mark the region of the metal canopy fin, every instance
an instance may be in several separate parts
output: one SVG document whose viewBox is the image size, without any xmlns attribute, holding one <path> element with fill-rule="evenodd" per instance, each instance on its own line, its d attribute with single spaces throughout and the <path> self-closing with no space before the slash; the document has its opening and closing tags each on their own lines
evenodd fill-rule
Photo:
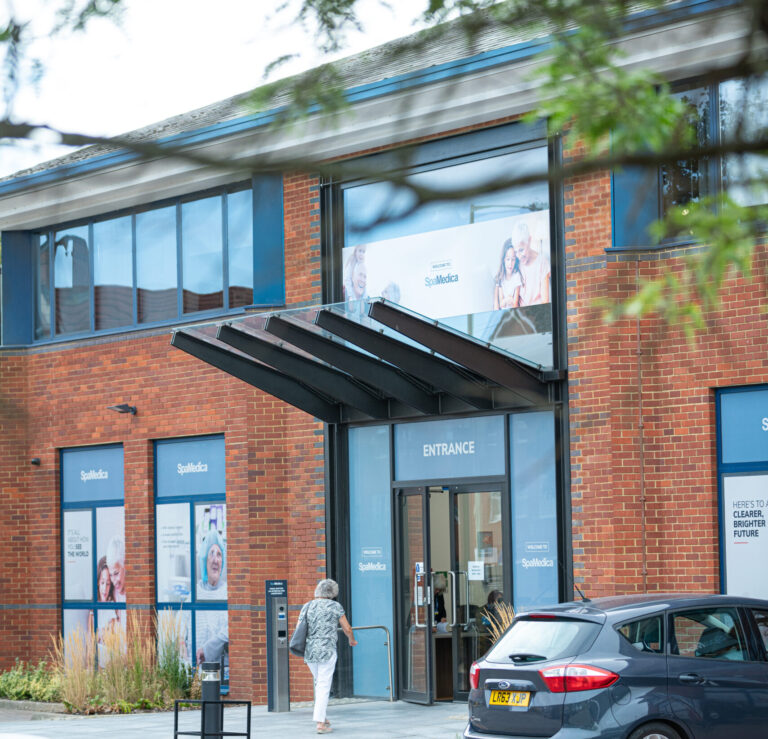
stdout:
<svg viewBox="0 0 768 739">
<path fill-rule="evenodd" d="M 373 387 L 380 387 L 382 391 L 408 406 L 429 415 L 437 415 L 439 411 L 439 399 L 397 368 L 342 344 L 316 332 L 298 325 L 294 322 L 273 315 L 267 319 L 264 329 L 271 334 L 278 337 L 365 382 Z"/>
<path fill-rule="evenodd" d="M 444 360 L 408 345 L 392 337 L 344 317 L 330 310 L 324 309 L 317 312 L 316 321 L 317 325 L 379 357 L 386 357 L 388 362 L 399 367 L 409 374 L 462 400 L 478 409 L 493 409 L 492 391 L 481 382 L 480 378 L 473 378 L 470 373 Z"/>
<path fill-rule="evenodd" d="M 499 385 L 513 391 L 529 404 L 536 404 L 549 399 L 548 385 L 543 378 L 543 373 L 472 339 L 441 327 L 435 322 L 428 321 L 401 310 L 386 301 L 375 301 L 370 305 L 369 314 L 371 318 L 419 343 Z"/>
<path fill-rule="evenodd" d="M 172 334 L 171 344 L 197 358 L 304 411 L 312 416 L 328 423 L 339 423 L 341 419 L 341 406 L 330 402 L 305 385 L 292 379 L 269 367 L 256 363 L 208 340 L 183 331 L 177 331 Z"/>
<path fill-rule="evenodd" d="M 217 338 L 227 344 L 270 366 L 291 378 L 316 388 L 326 395 L 356 408 L 372 418 L 381 419 L 388 419 L 388 409 L 386 401 L 366 390 L 347 375 L 338 370 L 301 355 L 286 348 L 277 345 L 271 338 L 262 338 L 258 329 L 244 329 L 223 323 L 218 329 Z"/>
</svg>

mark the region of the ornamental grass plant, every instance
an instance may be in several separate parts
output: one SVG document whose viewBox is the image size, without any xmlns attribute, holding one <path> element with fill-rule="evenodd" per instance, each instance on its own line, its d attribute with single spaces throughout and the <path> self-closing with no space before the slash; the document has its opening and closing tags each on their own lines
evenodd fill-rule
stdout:
<svg viewBox="0 0 768 739">
<path fill-rule="evenodd" d="M 497 601 L 495 605 L 495 613 L 491 614 L 484 608 L 483 614 L 489 623 L 488 631 L 491 643 L 495 643 L 506 630 L 512 622 L 515 615 L 513 607 L 501 601 Z"/>
<path fill-rule="evenodd" d="M 66 637 L 55 637 L 52 653 L 52 671 L 58 682 L 60 698 L 71 711 L 80 713 L 115 712 L 168 707 L 178 698 L 192 697 L 189 692 L 193 686 L 194 670 L 189 666 L 186 646 L 186 622 L 179 611 L 167 610 L 150 622 L 143 614 L 122 611 L 127 620 L 122 620 L 119 613 L 95 633 L 81 625 L 69 632 Z"/>
</svg>

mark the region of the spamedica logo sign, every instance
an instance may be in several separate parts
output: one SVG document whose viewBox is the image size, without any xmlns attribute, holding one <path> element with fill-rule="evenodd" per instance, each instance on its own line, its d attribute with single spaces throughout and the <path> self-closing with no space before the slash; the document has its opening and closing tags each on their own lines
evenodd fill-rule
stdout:
<svg viewBox="0 0 768 739">
<path fill-rule="evenodd" d="M 124 480 L 123 461 L 123 449 L 121 445 L 104 446 L 61 450 L 62 485 L 64 503 L 100 500 L 122 500 Z"/>
<path fill-rule="evenodd" d="M 225 445 L 223 436 L 164 440 L 156 442 L 156 488 L 158 497 L 210 494 L 220 495 L 225 493 Z"/>
</svg>

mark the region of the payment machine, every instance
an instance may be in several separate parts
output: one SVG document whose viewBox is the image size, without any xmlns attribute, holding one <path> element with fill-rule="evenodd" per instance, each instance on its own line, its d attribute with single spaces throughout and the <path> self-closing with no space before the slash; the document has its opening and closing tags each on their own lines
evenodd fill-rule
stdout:
<svg viewBox="0 0 768 739">
<path fill-rule="evenodd" d="M 289 656 L 288 609 L 287 580 L 266 580 L 267 654 L 268 712 L 285 712 L 290 710 Z"/>
</svg>

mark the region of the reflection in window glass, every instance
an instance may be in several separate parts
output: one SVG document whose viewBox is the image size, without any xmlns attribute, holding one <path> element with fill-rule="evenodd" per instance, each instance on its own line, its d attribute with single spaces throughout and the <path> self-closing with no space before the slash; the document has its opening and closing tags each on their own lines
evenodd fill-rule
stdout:
<svg viewBox="0 0 768 739">
<path fill-rule="evenodd" d="M 768 121 L 768 76 L 755 80 L 731 80 L 720 85 L 720 121 L 721 135 L 724 142 L 740 138 L 748 140 L 757 138 L 763 135 Z M 722 161 L 722 172 L 723 186 L 737 203 L 746 206 L 768 203 L 768 187 L 764 184 L 755 186 L 751 182 L 768 178 L 768 159 L 762 154 L 752 153 L 726 156 Z"/>
<path fill-rule="evenodd" d="M 412 193 L 387 183 L 369 183 L 344 189 L 345 244 L 342 254 L 343 297 L 351 313 L 363 311 L 365 299 L 379 296 L 516 355 L 545 366 L 552 366 L 551 254 L 548 184 L 543 182 L 442 202 L 430 202 L 415 209 Z M 548 148 L 543 146 L 452 165 L 408 175 L 411 182 L 439 190 L 457 191 L 515 175 L 547 172 Z"/>
<path fill-rule="evenodd" d="M 673 619 L 674 636 L 672 653 L 682 656 L 741 661 L 748 659 L 745 640 L 735 609 L 725 608 L 705 609 L 674 614 Z"/>
<path fill-rule="evenodd" d="M 90 327 L 90 272 L 88 226 L 82 226 L 56 232 L 54 246 L 55 330 L 57 335 L 88 331 Z"/>
<path fill-rule="evenodd" d="M 344 193 L 345 247 L 414 234 L 543 210 L 549 208 L 548 185 L 544 182 L 535 184 L 501 190 L 464 199 L 430 203 L 411 213 L 406 213 L 414 204 L 412 193 L 389 183 L 373 183 L 346 189 Z M 513 173 L 520 176 L 530 173 L 547 171 L 548 157 L 546 147 L 538 148 L 474 161 L 415 174 L 408 178 L 416 184 L 450 191 L 482 184 Z"/>
<path fill-rule="evenodd" d="M 215 309 L 223 307 L 223 265 L 222 242 L 222 197 L 218 196 L 182 204 L 182 252 L 183 312 L 188 313 Z"/>
<path fill-rule="evenodd" d="M 133 320 L 133 286 L 132 229 L 131 216 L 93 223 L 94 271 L 94 296 L 95 326 L 96 330 L 115 328 L 131 324 Z"/>
<path fill-rule="evenodd" d="M 229 308 L 240 307 L 253 304 L 253 190 L 247 190 L 229 194 L 227 198 L 228 234 Z"/>
<path fill-rule="evenodd" d="M 768 611 L 752 610 L 752 613 L 755 619 L 758 629 L 760 639 L 767 652 L 768 650 Z"/>
<path fill-rule="evenodd" d="M 47 338 L 50 336 L 50 314 L 51 310 L 50 299 L 51 282 L 50 277 L 50 250 L 48 234 L 36 234 L 35 239 L 37 246 L 37 258 L 35 264 L 36 271 L 35 276 L 36 287 L 35 296 L 35 339 Z"/>
<path fill-rule="evenodd" d="M 661 167 L 662 183 L 662 212 L 666 212 L 673 207 L 697 201 L 707 194 L 708 162 L 703 159 L 678 160 L 674 165 Z M 710 96 L 707 89 L 698 88 L 677 93 L 676 97 L 683 101 L 688 107 L 691 124 L 694 128 L 697 141 L 704 146 L 709 140 L 710 112 Z"/>
<path fill-rule="evenodd" d="M 138 323 L 146 323 L 170 319 L 178 316 L 177 287 L 177 255 L 176 206 L 171 206 L 141 213 L 136 216 L 136 260 L 137 282 Z"/>
<path fill-rule="evenodd" d="M 662 620 L 660 615 L 647 618 L 624 624 L 618 627 L 618 631 L 637 651 L 656 653 L 663 653 L 664 647 L 662 636 Z"/>
</svg>

